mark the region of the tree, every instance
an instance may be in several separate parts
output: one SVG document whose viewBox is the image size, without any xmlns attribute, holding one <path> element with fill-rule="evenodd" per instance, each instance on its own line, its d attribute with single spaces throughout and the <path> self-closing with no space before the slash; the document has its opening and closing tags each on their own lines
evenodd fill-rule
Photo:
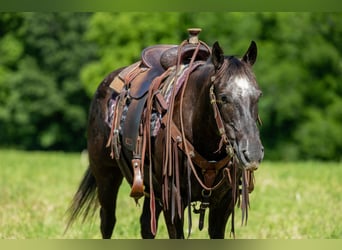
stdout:
<svg viewBox="0 0 342 250">
<path fill-rule="evenodd" d="M 95 13 L 91 19 L 89 29 L 86 34 L 88 41 L 96 44 L 99 48 L 99 60 L 94 61 L 85 66 L 82 70 L 81 75 L 81 79 L 88 94 L 92 96 L 95 90 L 98 85 L 106 75 L 115 69 L 131 64 L 140 59 L 141 51 L 146 47 L 156 44 L 178 44 L 187 37 L 186 29 L 182 20 L 187 15 L 179 13 L 147 13 L 126 12 L 122 13 Z"/>
<path fill-rule="evenodd" d="M 18 14 L 6 14 L 7 23 L 21 23 L 12 30 L 8 29 L 2 30 L 3 36 L 1 43 L 3 50 L 10 51 L 2 63 L 1 70 L 5 73 L 1 80 L 0 95 L 7 96 L 2 101 L 0 112 L 0 126 L 5 130 L 1 135 L 1 143 L 7 145 L 17 144 L 21 147 L 29 149 L 50 149 L 79 150 L 85 147 L 85 134 L 87 111 L 89 104 L 89 100 L 79 80 L 79 71 L 86 62 L 95 58 L 96 47 L 83 40 L 83 34 L 87 26 L 89 14 L 77 13 L 22 13 Z"/>
<path fill-rule="evenodd" d="M 340 113 L 337 108 L 341 103 L 342 95 L 340 80 L 342 75 L 341 60 L 341 49 L 340 40 L 342 35 L 341 28 L 342 17 L 340 13 L 329 13 L 318 15 L 314 13 L 264 13 L 258 15 L 262 26 L 259 44 L 260 49 L 259 60 L 255 70 L 265 94 L 260 103 L 260 109 L 265 124 L 262 130 L 262 136 L 270 159 L 305 159 L 340 160 L 340 153 L 342 142 Z"/>
<path fill-rule="evenodd" d="M 192 27 L 203 28 L 199 38 L 211 45 L 216 41 L 220 42 L 226 54 L 241 56 L 247 48 L 251 40 L 256 40 L 258 47 L 258 57 L 254 70 L 259 84 L 264 94 L 260 101 L 259 110 L 264 124 L 261 128 L 261 135 L 265 148 L 265 158 L 280 160 L 315 159 L 326 160 L 340 160 L 342 147 L 342 87 L 341 83 L 342 71 L 342 13 L 336 13 L 193 13 L 148 13 L 126 12 L 122 13 L 0 13 L 0 145 L 9 145 L 18 144 L 21 148 L 78 150 L 85 147 L 85 136 L 87 109 L 96 88 L 106 75 L 115 69 L 128 65 L 140 59 L 141 52 L 145 47 L 157 44 L 178 44 L 188 37 L 186 29 Z"/>
</svg>

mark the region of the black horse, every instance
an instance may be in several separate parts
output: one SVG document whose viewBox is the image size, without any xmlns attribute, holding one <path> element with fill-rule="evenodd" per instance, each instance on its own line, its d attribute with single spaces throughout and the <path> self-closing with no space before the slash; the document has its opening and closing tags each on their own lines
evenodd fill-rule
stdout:
<svg viewBox="0 0 342 250">
<path fill-rule="evenodd" d="M 200 227 L 203 227 L 204 212 L 209 209 L 208 231 L 211 238 L 224 238 L 226 225 L 230 215 L 232 215 L 232 229 L 234 233 L 234 207 L 239 201 L 246 221 L 249 202 L 247 194 L 253 190 L 253 171 L 257 169 L 264 155 L 257 124 L 260 120 L 258 114 L 258 100 L 262 93 L 257 84 L 252 68 L 257 56 L 256 42 L 252 42 L 243 57 L 225 56 L 217 41 L 210 50 L 211 54 L 208 59 L 197 64 L 192 71 L 188 73 L 186 81 L 177 94 L 173 95 L 172 110 L 162 113 L 166 121 L 156 135 L 149 135 L 143 169 L 144 197 L 143 211 L 140 220 L 142 238 L 154 238 L 159 214 L 163 211 L 165 220 L 170 238 L 184 238 L 184 210 L 188 206 L 189 214 L 189 223 L 191 223 L 191 206 L 196 202 L 202 203 L 193 209 L 200 214 Z M 90 164 L 69 209 L 71 213 L 69 224 L 82 212 L 86 218 L 98 198 L 100 206 L 101 230 L 103 238 L 111 238 L 116 221 L 116 203 L 118 191 L 124 177 L 132 184 L 133 180 L 133 170 L 131 166 L 132 152 L 123 145 L 120 159 L 113 159 L 111 149 L 107 144 L 113 132 L 108 124 L 108 116 L 111 111 L 108 103 L 117 95 L 109 85 L 117 75 L 126 68 L 122 68 L 111 73 L 100 84 L 91 103 L 88 127 L 88 148 Z M 171 126 L 176 131 L 174 135 Z M 194 63 L 194 60 L 186 63 Z"/>
</svg>

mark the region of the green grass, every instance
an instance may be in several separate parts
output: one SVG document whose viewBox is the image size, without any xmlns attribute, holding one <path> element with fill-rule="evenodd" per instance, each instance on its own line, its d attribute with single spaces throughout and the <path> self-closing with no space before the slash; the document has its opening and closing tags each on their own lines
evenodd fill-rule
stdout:
<svg viewBox="0 0 342 250">
<path fill-rule="evenodd" d="M 320 163 L 316 162 L 294 163 L 280 163 L 264 162 L 256 173 L 256 187 L 251 196 L 251 205 L 247 226 L 240 226 L 240 210 L 237 208 L 236 231 L 237 238 L 288 239 L 309 239 L 342 238 L 342 163 Z M 80 154 L 29 152 L 10 150 L 0 150 L 0 238 L 27 239 L 93 238 L 100 238 L 98 213 L 91 219 L 82 224 L 80 219 L 63 235 L 66 223 L 65 212 L 86 168 L 86 164 Z M 141 210 L 129 196 L 129 186 L 125 183 L 120 190 L 117 215 L 118 221 L 112 238 L 140 238 L 139 218 Z M 191 238 L 208 238 L 206 229 L 200 232 L 197 228 L 198 215 L 193 215 L 193 224 Z M 157 238 L 168 238 L 162 216 Z M 229 238 L 229 223 L 226 232 L 226 237 Z"/>
</svg>

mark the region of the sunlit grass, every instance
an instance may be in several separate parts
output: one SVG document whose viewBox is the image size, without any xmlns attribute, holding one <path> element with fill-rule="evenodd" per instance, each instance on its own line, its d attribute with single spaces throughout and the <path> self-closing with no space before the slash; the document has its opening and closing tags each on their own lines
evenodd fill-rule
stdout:
<svg viewBox="0 0 342 250">
<path fill-rule="evenodd" d="M 240 210 L 236 208 L 236 238 L 295 239 L 305 239 L 342 238 L 342 184 L 342 165 L 338 163 L 320 163 L 316 162 L 296 163 L 278 163 L 264 162 L 256 173 L 256 187 L 250 198 L 251 204 L 247 226 L 240 226 L 241 216 Z M 0 150 L 0 238 L 28 239 L 63 238 L 100 238 L 98 210 L 93 218 L 83 223 L 79 220 L 63 235 L 66 224 L 65 212 L 86 168 L 80 154 L 58 153 L 27 152 L 7 150 Z M 141 210 L 129 196 L 129 187 L 125 181 L 119 194 L 117 217 L 117 224 L 113 235 L 113 239 L 130 238 L 140 238 L 140 231 L 139 218 Z M 193 224 L 191 238 L 208 238 L 206 228 L 200 232 L 197 228 L 198 216 L 193 214 Z M 167 238 L 167 231 L 161 215 L 157 238 Z M 227 224 L 226 238 L 229 238 L 229 224 Z M 187 221 L 183 230 L 187 231 Z"/>
</svg>

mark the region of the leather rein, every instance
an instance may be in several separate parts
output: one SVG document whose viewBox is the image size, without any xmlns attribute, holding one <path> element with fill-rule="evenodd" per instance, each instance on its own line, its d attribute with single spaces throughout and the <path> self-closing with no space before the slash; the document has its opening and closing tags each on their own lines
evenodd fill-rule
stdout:
<svg viewBox="0 0 342 250">
<path fill-rule="evenodd" d="M 223 71 L 226 67 L 227 62 L 225 61 L 221 67 L 219 71 L 217 71 L 215 75 L 211 77 L 211 85 L 209 93 L 210 98 L 210 102 L 212 105 L 215 121 L 221 138 L 218 150 L 219 152 L 224 145 L 227 156 L 219 161 L 209 161 L 202 156 L 196 151 L 191 143 L 185 138 L 182 112 L 183 108 L 184 91 L 188 81 L 188 77 L 185 81 L 182 91 L 180 99 L 180 119 L 181 127 L 179 131 L 174 123 L 171 125 L 174 132 L 172 134 L 174 139 L 183 141 L 187 142 L 184 144 L 180 144 L 180 149 L 187 155 L 188 159 L 191 159 L 189 163 L 193 173 L 195 175 L 196 179 L 203 189 L 210 192 L 218 188 L 228 176 L 229 183 L 232 187 L 232 179 L 230 173 L 228 169 L 226 169 L 225 173 L 220 181 L 214 186 L 213 185 L 217 174 L 221 169 L 229 166 L 235 155 L 234 149 L 231 143 L 228 138 L 220 112 L 217 104 L 218 102 L 215 95 L 214 90 L 214 83 L 215 79 L 219 78 Z M 202 173 L 204 177 L 204 183 L 198 175 L 193 163 L 202 169 Z"/>
<path fill-rule="evenodd" d="M 216 79 L 220 78 L 227 66 L 227 62 L 226 59 L 220 69 L 211 78 L 211 84 L 209 92 L 210 101 L 214 114 L 215 121 L 221 138 L 217 152 L 220 151 L 224 145 L 227 156 L 219 161 L 209 161 L 202 156 L 195 150 L 193 145 L 186 139 L 183 120 L 183 104 L 184 94 L 190 74 L 188 74 L 183 86 L 180 98 L 180 131 L 172 120 L 172 116 L 168 117 L 171 121 L 169 119 L 169 124 L 171 128 L 171 135 L 174 141 L 178 141 L 178 147 L 186 154 L 188 161 L 188 165 L 196 179 L 203 189 L 201 194 L 202 198 L 198 209 L 194 204 L 193 207 L 194 213 L 200 214 L 199 221 L 199 230 L 203 230 L 205 213 L 206 209 L 210 206 L 211 192 L 221 186 L 224 182 L 228 181 L 228 185 L 232 189 L 233 199 L 233 205 L 236 201 L 237 191 L 237 166 L 238 160 L 235 156 L 234 149 L 227 135 L 219 108 L 218 108 L 216 96 L 214 92 L 214 83 Z M 191 232 L 192 221 L 190 207 L 188 211 L 189 223 L 188 221 L 189 236 Z M 231 233 L 235 238 L 234 219 L 234 208 L 232 212 Z M 214 185 L 217 175 L 222 168 L 223 170 L 223 175 L 219 182 L 215 185 Z M 204 181 L 202 181 L 198 174 L 194 164 L 201 168 Z M 202 43 L 199 42 L 189 65 L 191 67 L 199 47 Z M 188 188 L 190 185 L 190 172 L 188 169 Z M 190 201 L 191 189 L 189 187 L 188 194 Z M 231 174 L 231 168 L 232 172 L 233 176 Z"/>
</svg>

